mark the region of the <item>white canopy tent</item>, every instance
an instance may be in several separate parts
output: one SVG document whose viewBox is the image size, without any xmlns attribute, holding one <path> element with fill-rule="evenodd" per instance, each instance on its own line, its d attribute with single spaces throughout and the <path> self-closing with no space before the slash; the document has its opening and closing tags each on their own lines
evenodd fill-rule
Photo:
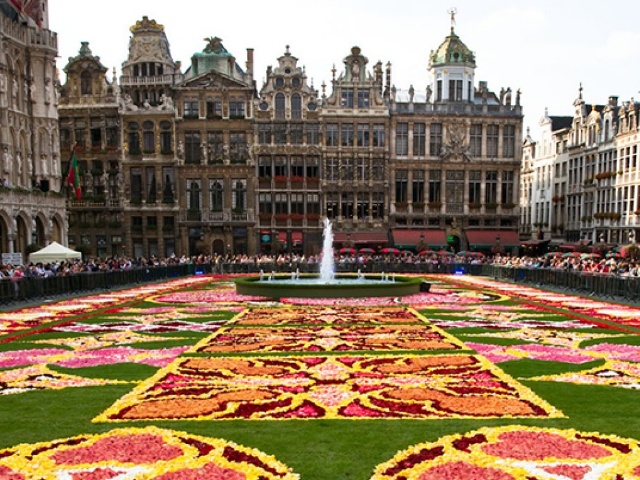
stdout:
<svg viewBox="0 0 640 480">
<path fill-rule="evenodd" d="M 70 249 L 54 241 L 52 243 L 40 250 L 30 254 L 29 261 L 33 263 L 44 262 L 42 263 L 61 261 L 69 259 L 81 259 L 82 255 L 80 252 Z"/>
</svg>

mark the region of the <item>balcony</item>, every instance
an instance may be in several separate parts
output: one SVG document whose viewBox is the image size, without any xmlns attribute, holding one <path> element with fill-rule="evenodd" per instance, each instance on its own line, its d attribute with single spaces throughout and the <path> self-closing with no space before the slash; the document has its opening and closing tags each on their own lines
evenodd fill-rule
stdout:
<svg viewBox="0 0 640 480">
<path fill-rule="evenodd" d="M 196 222 L 205 225 L 218 226 L 232 224 L 246 224 L 254 221 L 254 216 L 253 211 L 235 212 L 230 210 L 220 211 L 210 211 L 188 210 L 186 211 L 181 211 L 180 214 L 179 220 L 183 222 Z"/>
</svg>

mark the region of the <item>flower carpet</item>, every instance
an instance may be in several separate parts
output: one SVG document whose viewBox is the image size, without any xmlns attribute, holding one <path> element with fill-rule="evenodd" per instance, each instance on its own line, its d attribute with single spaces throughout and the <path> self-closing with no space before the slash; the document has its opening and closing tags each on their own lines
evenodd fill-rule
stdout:
<svg viewBox="0 0 640 480">
<path fill-rule="evenodd" d="M 640 417 L 637 413 L 640 391 L 640 308 L 466 276 L 430 276 L 431 291 L 400 298 L 346 299 L 267 299 L 236 294 L 229 276 L 200 276 L 0 313 L 0 479 L 95 480 L 168 479 L 326 479 L 343 478 L 388 480 L 491 479 L 551 480 L 640 479 Z"/>
</svg>

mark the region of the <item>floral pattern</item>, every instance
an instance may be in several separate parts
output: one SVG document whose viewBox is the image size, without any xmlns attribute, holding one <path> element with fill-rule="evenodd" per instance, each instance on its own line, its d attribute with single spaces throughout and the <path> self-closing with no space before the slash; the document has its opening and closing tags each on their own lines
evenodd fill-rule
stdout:
<svg viewBox="0 0 640 480">
<path fill-rule="evenodd" d="M 559 417 L 561 413 L 483 358 L 477 356 L 476 355 L 389 356 L 211 357 L 179 359 L 122 398 L 93 421 L 106 421 L 176 419 L 275 419 L 300 418 L 426 418 Z"/>
<path fill-rule="evenodd" d="M 0 451 L 0 478 L 13 480 L 24 479 L 58 480 L 62 479 L 91 480 L 111 479 L 115 480 L 134 479 L 179 480 L 208 478 L 212 479 L 245 480 L 296 480 L 300 477 L 274 458 L 254 449 L 250 449 L 225 440 L 196 436 L 183 432 L 147 427 L 143 429 L 134 428 L 116 429 L 99 435 L 86 435 L 35 444 L 24 444 Z"/>
<path fill-rule="evenodd" d="M 464 434 L 458 434 L 444 437 L 435 442 L 415 445 L 399 453 L 391 460 L 378 466 L 370 480 L 404 480 L 408 479 L 433 480 L 481 479 L 498 480 L 558 480 L 637 479 L 640 474 L 640 449 L 637 441 L 595 433 L 585 433 L 574 430 L 563 430 L 512 425 L 507 427 L 485 428 Z"/>
</svg>

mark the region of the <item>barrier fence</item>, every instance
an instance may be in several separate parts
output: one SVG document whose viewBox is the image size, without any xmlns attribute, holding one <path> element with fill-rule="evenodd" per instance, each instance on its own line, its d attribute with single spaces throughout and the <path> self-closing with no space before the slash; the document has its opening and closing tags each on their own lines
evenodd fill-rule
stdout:
<svg viewBox="0 0 640 480">
<path fill-rule="evenodd" d="M 72 296 L 147 283 L 198 274 L 247 274 L 296 272 L 304 273 L 318 273 L 320 264 L 232 263 L 188 264 L 96 272 L 86 272 L 62 276 L 42 277 L 0 278 L 0 304 L 9 304 L 65 296 Z M 335 268 L 336 273 L 348 273 L 379 274 L 383 273 L 410 274 L 458 274 L 491 277 L 498 280 L 555 288 L 571 293 L 608 298 L 621 298 L 631 301 L 640 301 L 640 278 L 549 269 L 512 268 L 503 266 L 463 263 L 417 263 L 369 262 L 365 264 L 349 263 L 336 263 Z"/>
<path fill-rule="evenodd" d="M 594 296 L 599 298 L 622 299 L 635 302 L 640 300 L 640 277 L 622 276 L 608 273 L 600 274 L 589 272 L 583 272 L 567 271 L 559 269 L 539 269 L 515 268 L 493 265 L 483 265 L 482 275 L 501 280 L 538 286 L 549 287 L 580 295 Z"/>
</svg>

